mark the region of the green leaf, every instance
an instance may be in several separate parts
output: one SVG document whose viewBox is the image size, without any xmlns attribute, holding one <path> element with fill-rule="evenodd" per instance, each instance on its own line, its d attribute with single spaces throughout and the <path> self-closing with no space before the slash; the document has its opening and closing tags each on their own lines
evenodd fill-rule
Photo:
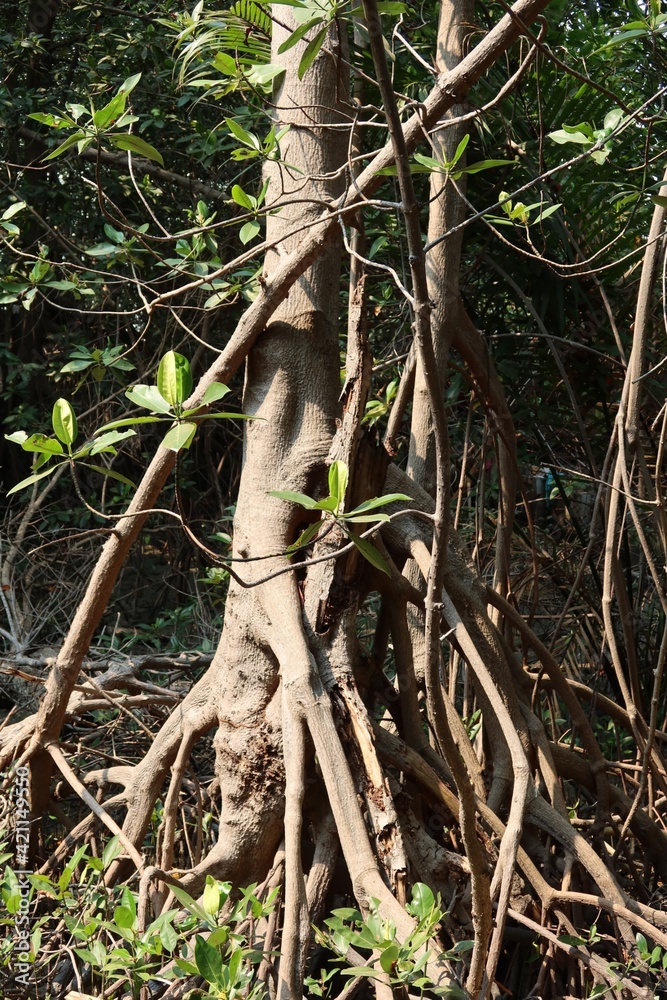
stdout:
<svg viewBox="0 0 667 1000">
<path fill-rule="evenodd" d="M 195 435 L 197 428 L 197 424 L 188 422 L 183 422 L 170 429 L 165 436 L 162 442 L 163 447 L 174 452 L 189 448 Z"/>
<path fill-rule="evenodd" d="M 65 445 L 70 446 L 74 443 L 78 434 L 78 428 L 75 413 L 69 401 L 59 398 L 54 405 L 52 413 L 52 425 L 57 438 Z"/>
<path fill-rule="evenodd" d="M 667 208 L 667 197 L 659 195 L 654 195 L 652 198 L 653 203 L 662 208 Z"/>
<path fill-rule="evenodd" d="M 361 523 L 384 522 L 388 522 L 390 519 L 386 513 L 371 513 L 369 514 L 364 514 L 357 516 L 353 516 L 350 514 L 346 514 L 342 515 L 346 522 Z"/>
<path fill-rule="evenodd" d="M 68 137 L 63 143 L 50 153 L 43 158 L 46 161 L 54 159 L 61 155 L 81 140 L 86 138 L 86 134 L 83 130 L 78 130 Z"/>
<path fill-rule="evenodd" d="M 230 131 L 238 141 L 252 149 L 259 151 L 261 147 L 259 140 L 254 134 L 247 131 L 233 119 L 229 118 L 225 118 L 225 122 Z"/>
<path fill-rule="evenodd" d="M 267 491 L 267 495 L 275 497 L 290 502 L 298 504 L 308 510 L 315 508 L 316 501 L 312 498 L 299 492 L 287 491 Z"/>
<path fill-rule="evenodd" d="M 248 243 L 258 235 L 260 231 L 260 222 L 253 220 L 244 224 L 239 231 L 239 240 L 245 245 Z"/>
<path fill-rule="evenodd" d="M 229 76 L 236 76 L 238 72 L 237 64 L 234 58 L 226 53 L 222 52 L 218 52 L 213 59 L 213 67 L 218 71 Z"/>
<path fill-rule="evenodd" d="M 415 153 L 414 156 L 415 161 L 421 165 L 427 168 L 429 172 L 436 172 L 441 173 L 445 172 L 445 168 L 443 164 L 436 159 L 419 153 Z"/>
<path fill-rule="evenodd" d="M 175 958 L 175 965 L 187 975 L 198 975 L 198 970 L 196 966 L 192 963 L 180 958 Z"/>
<path fill-rule="evenodd" d="M 163 398 L 176 410 L 180 410 L 184 401 L 188 398 L 192 391 L 193 381 L 189 362 L 184 356 L 173 351 L 169 351 L 165 354 L 160 363 L 157 376 L 157 388 Z"/>
<path fill-rule="evenodd" d="M 593 142 L 590 137 L 582 132 L 571 132 L 564 129 L 548 133 L 548 137 L 559 144 L 574 143 L 585 145 L 589 145 Z"/>
<path fill-rule="evenodd" d="M 105 477 L 113 479 L 131 487 L 136 489 L 136 484 L 131 480 L 113 469 L 86 462 L 87 463 L 80 463 Z"/>
<path fill-rule="evenodd" d="M 114 921 L 120 928 L 132 929 L 136 918 L 136 913 L 133 913 L 131 909 L 125 906 L 120 906 L 115 908 L 114 913 Z"/>
<path fill-rule="evenodd" d="M 164 922 L 160 928 L 159 937 L 162 944 L 166 951 L 171 954 L 176 949 L 178 942 L 178 937 L 174 928 L 170 922 Z"/>
<path fill-rule="evenodd" d="M 231 190 L 231 194 L 234 201 L 240 206 L 247 209 L 249 211 L 255 211 L 255 205 L 243 189 L 238 184 L 234 184 Z"/>
<path fill-rule="evenodd" d="M 451 166 L 455 166 L 465 151 L 470 140 L 470 133 L 466 133 L 461 140 L 458 145 L 453 158 L 451 162 Z"/>
<path fill-rule="evenodd" d="M 328 30 L 328 26 L 324 26 L 308 44 L 305 49 L 300 61 L 297 73 L 299 80 L 302 80 L 308 70 L 316 58 L 321 48 L 326 36 Z"/>
<path fill-rule="evenodd" d="M 336 512 L 339 506 L 339 500 L 335 497 L 329 496 L 315 503 L 312 508 L 314 510 Z"/>
<path fill-rule="evenodd" d="M 136 86 L 140 80 L 142 75 L 141 72 L 131 76 L 125 80 L 119 89 L 119 94 L 129 94 Z"/>
<path fill-rule="evenodd" d="M 60 374 L 67 373 L 71 373 L 85 370 L 93 364 L 93 361 L 85 361 L 81 359 L 72 361 L 65 365 L 60 370 Z"/>
<path fill-rule="evenodd" d="M 264 420 L 265 418 L 246 414 L 238 412 L 218 412 L 214 413 L 209 413 L 202 416 L 202 420 L 225 419 L 256 420 Z M 185 411 L 184 415 L 189 413 L 192 411 Z"/>
<path fill-rule="evenodd" d="M 219 382 L 212 382 L 207 388 L 202 399 L 201 405 L 210 405 L 220 399 L 221 399 L 230 392 L 229 387 Z"/>
<path fill-rule="evenodd" d="M 211 923 L 211 916 L 189 895 L 185 889 L 178 885 L 170 884 L 170 890 L 178 901 L 194 916 L 209 926 Z"/>
<path fill-rule="evenodd" d="M 383 973 L 378 970 L 365 966 L 360 966 L 358 967 L 352 967 L 341 970 L 341 974 L 350 976 L 363 977 L 378 979 L 382 978 Z"/>
<path fill-rule="evenodd" d="M 558 936 L 558 940 L 566 944 L 577 947 L 585 946 L 588 943 L 580 937 L 571 935 L 562 934 Z"/>
<path fill-rule="evenodd" d="M 86 249 L 86 254 L 96 257 L 99 256 L 109 256 L 118 253 L 118 249 L 116 245 L 105 242 L 93 246 L 93 247 Z"/>
<path fill-rule="evenodd" d="M 205 309 L 213 309 L 228 299 L 232 291 L 231 287 L 224 290 L 218 291 L 212 295 L 205 301 L 204 306 Z"/>
<path fill-rule="evenodd" d="M 246 78 L 250 83 L 259 88 L 268 88 L 278 76 L 285 72 L 284 67 L 274 64 L 255 64 L 245 71 Z"/>
<path fill-rule="evenodd" d="M 394 493 L 379 497 L 373 498 L 363 502 L 351 511 L 349 512 L 348 517 L 361 514 L 395 502 L 412 502 L 412 498 L 407 495 L 400 493 Z"/>
<path fill-rule="evenodd" d="M 384 573 L 390 576 L 390 570 L 382 554 L 370 543 L 353 532 L 348 530 L 346 533 L 350 539 L 368 562 Z"/>
<path fill-rule="evenodd" d="M 457 957 L 470 951 L 474 948 L 474 941 L 468 939 L 456 942 L 452 948 L 447 953 L 448 955 L 457 956 Z"/>
<path fill-rule="evenodd" d="M 104 849 L 102 856 L 102 863 L 104 869 L 108 868 L 114 860 L 120 856 L 123 852 L 123 848 L 120 843 L 120 839 L 118 835 L 112 836 Z"/>
<path fill-rule="evenodd" d="M 126 418 L 110 422 L 97 429 L 93 434 L 96 435 L 122 427 L 126 427 L 163 421 L 165 418 L 157 416 L 143 416 Z"/>
<path fill-rule="evenodd" d="M 611 151 L 610 146 L 606 146 L 601 149 L 591 152 L 591 157 L 596 163 L 600 165 L 604 163 L 607 159 Z"/>
<path fill-rule="evenodd" d="M 93 456 L 104 450 L 129 437 L 136 435 L 136 431 L 130 429 L 123 431 L 115 429 L 109 431 L 96 438 L 90 450 L 89 454 Z"/>
<path fill-rule="evenodd" d="M 103 130 L 117 119 L 123 112 L 125 108 L 127 97 L 126 93 L 121 91 L 115 95 L 109 103 L 104 107 L 95 112 L 93 116 L 93 124 L 98 130 Z"/>
<path fill-rule="evenodd" d="M 279 55 L 287 51 L 291 48 L 315 25 L 321 23 L 323 19 L 320 15 L 308 20 L 295 29 L 291 34 L 280 46 L 277 51 Z"/>
<path fill-rule="evenodd" d="M 648 30 L 646 27 L 642 27 L 622 32 L 622 33 L 613 38 L 603 46 L 594 51 L 591 55 L 594 56 L 601 52 L 614 46 L 640 37 L 648 35 Z"/>
<path fill-rule="evenodd" d="M 157 386 L 151 386 L 140 384 L 126 390 L 125 395 L 129 400 L 137 405 L 158 413 L 171 414 L 172 409 L 169 403 L 161 394 Z M 117 422 L 115 426 L 120 426 Z"/>
<path fill-rule="evenodd" d="M 341 461 L 334 461 L 329 468 L 328 477 L 328 483 L 330 496 L 335 498 L 341 505 L 344 501 L 349 477 L 347 465 Z"/>
<path fill-rule="evenodd" d="M 220 891 L 216 880 L 211 876 L 207 874 L 206 882 L 202 899 L 202 903 L 205 910 L 213 916 L 217 915 L 220 905 Z"/>
<path fill-rule="evenodd" d="M 22 442 L 22 446 L 25 451 L 30 452 L 48 455 L 50 456 L 63 454 L 63 448 L 61 443 L 58 439 L 52 438 L 47 438 L 45 435 L 37 433 L 32 435 Z"/>
<path fill-rule="evenodd" d="M 30 113 L 27 117 L 38 122 L 52 127 L 56 125 L 60 118 L 52 114 L 40 113 Z"/>
<path fill-rule="evenodd" d="M 619 124 L 623 118 L 623 112 L 619 107 L 609 112 L 605 116 L 603 125 L 604 129 L 613 131 Z"/>
<path fill-rule="evenodd" d="M 22 445 L 28 440 L 28 435 L 25 430 L 21 430 L 8 434 L 4 435 L 5 440 Z"/>
<path fill-rule="evenodd" d="M 322 524 L 322 521 L 316 521 L 309 525 L 299 536 L 293 544 L 289 546 L 288 551 L 289 552 L 302 548 L 309 544 L 317 535 Z"/>
<path fill-rule="evenodd" d="M 543 221 L 548 218 L 556 212 L 562 207 L 562 203 L 557 203 L 559 204 L 553 205 L 541 212 L 538 217 L 533 221 L 538 222 Z"/>
<path fill-rule="evenodd" d="M 510 167 L 515 166 L 516 161 L 497 159 L 488 159 L 468 165 L 460 171 L 468 175 L 477 173 L 481 171 L 497 167 Z"/>
<path fill-rule="evenodd" d="M 77 288 L 78 287 L 74 282 L 66 280 L 52 280 L 44 283 L 46 287 L 52 288 L 56 290 L 69 291 Z"/>
<path fill-rule="evenodd" d="M 109 136 L 112 143 L 116 148 L 134 153 L 156 162 L 164 167 L 164 161 L 161 153 L 150 144 L 140 137 L 129 134 L 124 135 L 113 135 Z"/>
<path fill-rule="evenodd" d="M 18 201 L 9 206 L 5 211 L 1 217 L 2 220 L 5 221 L 10 219 L 25 208 L 27 204 L 25 201 Z"/>
<path fill-rule="evenodd" d="M 7 496 L 11 495 L 31 485 L 53 473 L 62 463 L 58 463 L 41 472 L 34 474 L 23 480 L 9 490 L 7 492 Z"/>
<path fill-rule="evenodd" d="M 195 947 L 195 961 L 199 972 L 204 978 L 208 982 L 215 986 L 222 988 L 224 984 L 222 977 L 222 958 L 219 950 L 208 943 L 201 935 L 197 935 Z"/>
<path fill-rule="evenodd" d="M 406 3 L 399 2 L 396 0 L 380 0 L 377 5 L 378 11 L 381 14 L 386 14 L 392 16 L 398 16 L 406 12 L 408 8 Z"/>
<path fill-rule="evenodd" d="M 397 962 L 399 955 L 399 950 L 398 945 L 393 944 L 381 951 L 380 958 L 380 964 L 383 970 L 388 974 L 392 973 L 395 963 Z"/>
<path fill-rule="evenodd" d="M 435 896 L 429 886 L 418 881 L 413 887 L 412 894 L 412 898 L 408 908 L 409 912 L 419 921 L 423 920 L 431 914 L 435 905 Z"/>
<path fill-rule="evenodd" d="M 104 226 L 104 232 L 113 244 L 120 245 L 125 242 L 125 235 L 120 231 L 116 229 L 107 222 Z"/>
</svg>

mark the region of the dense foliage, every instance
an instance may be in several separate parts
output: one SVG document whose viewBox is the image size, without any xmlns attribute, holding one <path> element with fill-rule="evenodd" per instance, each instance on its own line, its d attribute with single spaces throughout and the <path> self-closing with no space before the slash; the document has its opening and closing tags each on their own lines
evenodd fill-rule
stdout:
<svg viewBox="0 0 667 1000">
<path fill-rule="evenodd" d="M 289 127 L 275 120 L 274 95 L 283 71 L 271 59 L 272 20 L 293 14 L 298 26 L 282 49 L 306 82 L 332 29 L 341 34 L 353 69 L 354 99 L 344 94 L 362 166 L 387 142 L 387 121 L 360 8 L 317 0 L 273 5 L 239 0 L 227 9 L 143 0 L 126 6 L 33 0 L 0 6 L 0 127 L 4 146 L 0 193 L 0 397 L 2 405 L 2 698 L 28 718 L 84 592 L 92 564 L 161 442 L 176 454 L 175 468 L 127 561 L 93 638 L 86 669 L 106 679 L 117 668 L 128 706 L 94 702 L 69 716 L 61 737 L 76 771 L 101 767 L 108 750 L 123 766 L 142 761 L 158 728 L 206 670 L 218 641 L 230 578 L 242 572 L 231 560 L 244 431 L 242 373 L 187 410 L 192 388 L 224 349 L 247 308 L 266 291 L 266 229 L 283 204 L 270 166 L 289 175 Z M 560 782 L 565 810 L 639 906 L 665 909 L 664 870 L 630 821 L 639 812 L 664 836 L 665 644 L 665 373 L 664 270 L 648 300 L 637 453 L 617 491 L 637 500 L 610 529 L 598 486 L 611 481 L 627 367 L 637 326 L 642 267 L 655 210 L 664 207 L 666 16 L 661 3 L 556 2 L 491 66 L 468 96 L 469 134 L 444 162 L 433 132 L 409 161 L 426 234 L 434 175 L 446 178 L 467 202 L 459 278 L 464 307 L 484 340 L 516 428 L 516 510 L 507 598 L 555 657 L 583 705 L 618 792 L 632 805 L 599 825 L 596 785 L 574 771 L 584 745 L 567 709 L 549 686 L 530 640 L 501 632 L 533 688 L 531 706 L 553 746 L 573 750 Z M 132 996 L 181 995 L 153 979 L 178 954 L 179 975 L 211 997 L 263 996 L 271 981 L 279 879 L 269 872 L 232 904 L 231 885 L 209 874 L 201 906 L 174 884 L 175 898 L 149 921 L 138 883 L 121 886 L 116 839 L 105 849 L 92 826 L 75 835 L 91 805 L 55 779 L 41 804 L 41 828 L 32 841 L 38 909 L 30 963 L 37 962 L 42 942 L 67 940 L 74 950 L 59 981 L 95 995 L 119 978 Z M 531 828 L 525 838 L 549 881 L 582 893 L 577 909 L 541 937 L 539 920 L 507 934 L 497 975 L 502 990 L 520 996 L 659 994 L 667 955 L 639 924 L 633 951 L 616 952 L 614 918 L 593 906 L 587 873 L 568 877 L 573 854 L 559 854 Z M 378 450 L 406 378 L 413 336 L 410 266 L 398 172 L 389 166 L 359 219 L 341 221 L 346 250 L 340 284 L 340 379 L 345 384 L 353 229 L 363 229 L 364 305 L 373 375 L 361 425 L 365 440 Z M 417 938 L 404 938 L 376 910 L 360 913 L 345 875 L 327 897 L 327 919 L 308 964 L 307 995 L 337 996 L 343 988 L 335 954 L 400 997 L 438 993 L 418 949 L 439 929 L 447 959 L 463 984 L 472 929 L 420 878 L 409 878 Z M 492 583 L 501 481 L 497 406 L 454 341 L 446 386 L 452 518 L 480 581 Z M 438 13 L 434 4 L 379 3 L 397 106 L 404 117 L 423 106 L 432 88 Z M 275 481 L 272 496 L 324 514 L 325 534 L 340 531 L 378 574 L 391 575 L 384 542 L 359 535 L 385 519 L 384 506 L 410 497 L 378 487 L 345 513 L 347 466 L 336 461 L 311 497 Z M 183 788 L 172 869 L 193 869 L 215 844 L 221 819 L 209 736 L 193 751 Z M 374 725 L 394 711 L 381 687 L 395 681 L 394 642 L 377 584 L 365 587 L 356 624 L 368 684 L 363 696 Z M 443 646 L 449 696 L 490 781 L 494 758 L 482 725 L 486 703 L 462 666 L 461 649 Z M 165 790 L 157 799 L 141 851 L 159 867 L 165 828 Z M 505 3 L 477 3 L 467 45 L 470 49 L 501 19 Z M 392 458 L 404 468 L 410 448 L 410 403 L 391 443 Z M 457 823 L 428 808 L 447 850 L 463 854 Z M 605 620 L 609 550 L 616 555 L 612 636 Z M 320 529 L 301 520 L 292 542 L 302 560 Z M 17 878 L 8 868 L 2 895 L 16 913 Z M 94 881 L 109 865 L 114 873 L 98 891 Z M 605 959 L 577 966 L 582 950 Z M 83 889 L 77 897 L 68 888 L 76 870 Z M 621 662 L 631 695 L 629 705 L 616 663 Z M 557 935 L 573 952 L 560 961 Z M 1 960 L 12 965 L 9 936 Z"/>
</svg>

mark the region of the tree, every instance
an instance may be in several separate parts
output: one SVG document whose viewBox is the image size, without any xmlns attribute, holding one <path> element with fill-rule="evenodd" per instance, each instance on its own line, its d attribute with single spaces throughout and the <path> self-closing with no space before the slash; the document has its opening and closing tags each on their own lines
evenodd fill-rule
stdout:
<svg viewBox="0 0 667 1000">
<path fill-rule="evenodd" d="M 108 240 L 87 250 L 106 264 L 118 312 L 140 309 L 148 327 L 166 309 L 190 335 L 204 293 L 212 328 L 241 288 L 252 299 L 192 392 L 182 355 L 166 354 L 156 383 L 163 401 L 140 387 L 130 398 L 177 425 L 158 448 L 126 510 L 112 516 L 106 540 L 46 682 L 39 710 L 0 733 L 2 766 L 29 763 L 34 816 L 49 810 L 54 773 L 59 771 L 91 811 L 70 834 L 69 844 L 89 835 L 98 819 L 120 836 L 125 853 L 106 872 L 111 885 L 140 872 L 141 897 L 159 917 L 172 884 L 180 798 L 189 761 L 201 738 L 213 728 L 220 815 L 216 841 L 177 883 L 195 898 L 213 878 L 242 886 L 271 877 L 283 885 L 277 994 L 285 999 L 301 992 L 313 934 L 331 892 L 342 884 L 363 911 L 386 922 L 376 990 L 406 994 L 410 981 L 454 995 L 488 997 L 509 975 L 507 921 L 522 925 L 548 943 L 536 980 L 542 990 L 552 970 L 551 996 L 593 989 L 649 997 L 656 948 L 667 948 L 664 914 L 647 902 L 646 886 L 664 881 L 665 835 L 651 788 L 664 786 L 666 771 L 658 745 L 664 637 L 647 711 L 630 612 L 635 574 L 649 573 L 662 632 L 667 603 L 656 553 L 664 551 L 664 506 L 660 493 L 661 443 L 650 475 L 639 419 L 657 412 L 642 396 L 665 203 L 646 157 L 644 185 L 658 192 L 643 259 L 632 344 L 600 487 L 606 521 L 601 590 L 603 633 L 623 704 L 603 707 L 636 741 L 639 777 L 630 796 L 611 776 L 616 765 L 580 700 L 592 694 L 571 678 L 513 604 L 512 545 L 518 462 L 512 410 L 494 362 L 461 294 L 462 227 L 470 207 L 464 181 L 511 163 L 504 157 L 467 161 L 467 95 L 477 82 L 501 100 L 503 85 L 526 99 L 562 66 L 530 28 L 548 0 L 520 0 L 473 45 L 468 40 L 471 4 L 443 2 L 437 36 L 437 74 L 427 95 L 421 75 L 391 80 L 380 10 L 394 18 L 403 6 L 364 0 L 362 10 L 277 3 L 270 22 L 262 7 L 236 5 L 227 21 L 207 23 L 200 8 L 174 22 L 187 67 L 217 46 L 214 62 L 229 89 L 272 116 L 269 134 L 231 109 L 225 127 L 237 161 L 264 162 L 256 196 L 238 179 L 227 192 L 241 214 L 240 241 L 250 245 L 266 222 L 261 273 L 243 271 L 260 253 L 255 246 L 223 263 L 212 212 L 203 202 L 188 231 L 155 214 L 146 178 L 187 187 L 188 179 L 164 169 L 161 153 L 126 118 L 138 78 L 129 75 L 91 110 L 72 103 L 68 119 L 40 109 L 36 117 L 92 163 Z M 169 716 L 138 763 L 89 768 L 80 782 L 62 748 L 81 669 L 125 559 L 172 472 L 182 484 L 192 424 L 205 424 L 216 397 L 244 363 L 244 438 L 222 631 L 212 663 Z M 453 349 L 487 412 L 497 458 L 497 532 L 492 587 L 456 532 L 451 506 L 452 426 L 444 403 Z M 541 154 L 511 195 L 496 185 L 487 218 L 514 258 L 547 258 L 555 272 L 596 276 L 597 234 L 547 226 L 558 210 Z M 414 336 L 383 448 L 364 428 L 371 373 L 367 297 L 374 263 L 390 273 L 410 315 Z M 13 271 L 4 278 L 5 304 L 30 307 L 94 289 L 94 270 L 72 251 L 57 263 L 16 225 L 23 201 L 16 199 L 2 217 Z M 619 104 L 602 128 L 559 121 L 552 142 L 577 145 L 582 170 L 604 166 L 616 137 L 642 102 L 625 81 L 616 94 L 586 78 L 585 87 Z M 453 943 L 472 938 L 470 961 L 463 965 L 455 947 L 444 960 L 432 927 L 414 944 L 420 913 L 406 902 L 406 883 L 417 882 L 459 902 L 446 927 Z M 55 445 L 14 433 L 14 441 L 72 468 L 79 499 L 85 502 L 90 450 L 69 461 L 76 438 L 66 404 L 55 404 Z M 397 254 L 364 248 L 364 228 L 397 210 L 408 257 L 400 275 Z M 522 287 L 495 262 L 515 294 L 502 322 L 521 304 L 543 332 L 565 384 L 572 385 L 542 314 Z M 101 179 L 102 166 L 126 169 L 132 189 L 123 220 Z M 482 730 L 475 744 L 461 714 L 460 675 L 481 713 Z M 411 437 L 405 472 L 390 456 L 411 396 Z M 371 652 L 357 638 L 357 621 L 369 598 L 379 603 Z M 625 29 L 658 44 L 663 16 L 653 8 Z M 167 785 L 154 868 L 140 853 Z M 592 915 L 599 909 L 616 954 L 612 961 L 587 951 L 598 939 Z M 197 545 L 196 518 L 176 485 L 177 517 Z M 389 138 L 377 153 L 368 154 L 364 136 L 379 116 Z M 596 579 L 594 526 L 576 584 Z M 27 526 L 41 498 L 43 464 L 29 478 L 34 490 L 22 524 Z M 428 248 L 422 244 L 421 171 L 429 180 Z M 340 310 L 342 254 L 352 259 L 347 308 Z M 576 741 L 569 749 L 557 738 L 555 714 L 563 712 Z M 628 845 L 628 830 L 647 860 L 642 886 Z M 340 315 L 347 316 L 345 382 L 340 387 Z M 589 792 L 597 797 L 591 823 L 572 802 Z M 557 958 L 559 951 L 582 963 L 581 983 Z M 169 268 L 146 277 L 139 269 L 148 254 Z M 581 447 L 599 461 L 578 407 Z M 127 429 L 112 425 L 107 439 L 112 458 Z M 109 370 L 119 356 L 92 357 L 78 362 Z M 494 316 L 489 287 L 476 305 L 478 315 Z M 560 30 L 572 40 L 581 28 L 566 11 Z M 26 281 L 16 263 L 26 251 L 35 263 Z M 541 191 L 535 206 L 520 202 L 524 185 Z M 602 843 L 611 828 L 615 863 L 607 865 Z M 538 52 L 547 62 L 540 75 L 526 76 Z M 594 217 L 595 200 L 576 217 L 579 227 Z M 20 125 L 29 143 L 44 142 L 44 134 Z M 181 260 L 162 254 L 160 242 L 175 243 Z M 530 44 L 519 65 L 514 46 L 520 37 Z M 155 235 L 134 221 L 141 205 Z M 20 537 L 10 552 L 9 570 L 20 560 Z M 427 135 L 433 156 L 413 153 Z M 445 850 L 444 825 L 461 849 Z M 335 875 L 339 843 L 346 875 Z M 407 941 L 411 965 L 398 962 Z M 511 71 L 500 84 L 500 57 Z M 568 494 L 562 475 L 553 491 Z"/>
</svg>

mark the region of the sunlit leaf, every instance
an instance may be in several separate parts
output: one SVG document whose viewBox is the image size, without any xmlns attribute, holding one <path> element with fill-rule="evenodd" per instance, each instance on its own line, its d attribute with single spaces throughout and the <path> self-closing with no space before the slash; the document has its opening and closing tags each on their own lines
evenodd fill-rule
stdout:
<svg viewBox="0 0 667 1000">
<path fill-rule="evenodd" d="M 58 463 L 41 472 L 34 474 L 23 480 L 9 490 L 7 492 L 7 496 L 11 495 L 31 485 L 53 473 L 62 463 Z"/>
<path fill-rule="evenodd" d="M 86 137 L 86 133 L 79 129 L 78 131 L 69 136 L 63 143 L 50 153 L 43 158 L 45 161 L 55 159 Z"/>
<path fill-rule="evenodd" d="M 372 514 L 363 514 L 358 516 L 344 515 L 346 522 L 361 523 L 388 522 L 390 519 L 388 515 L 384 513 L 378 513 Z"/>
<path fill-rule="evenodd" d="M 370 499 L 365 501 L 349 512 L 349 516 L 361 514 L 395 502 L 411 502 L 412 498 L 402 493 L 394 493 L 383 496 Z"/>
<path fill-rule="evenodd" d="M 28 440 L 28 435 L 26 431 L 22 430 L 18 430 L 10 434 L 5 434 L 4 436 L 5 440 L 22 445 Z"/>
<path fill-rule="evenodd" d="M 455 166 L 465 151 L 470 140 L 470 133 L 466 133 L 460 141 L 458 145 L 451 163 L 452 166 Z"/>
<path fill-rule="evenodd" d="M 111 101 L 104 107 L 96 111 L 93 117 L 93 123 L 97 129 L 102 130 L 114 122 L 124 111 L 127 97 L 126 93 L 121 91 L 113 97 Z"/>
<path fill-rule="evenodd" d="M 250 211 L 254 211 L 256 206 L 243 189 L 238 184 L 234 184 L 231 190 L 231 194 L 234 201 L 240 206 Z"/>
<path fill-rule="evenodd" d="M 123 440 L 136 435 L 136 431 L 130 429 L 122 431 L 114 429 L 106 432 L 95 439 L 88 453 L 92 456 L 99 453 L 99 452 L 116 444 Z"/>
<path fill-rule="evenodd" d="M 326 36 L 328 30 L 328 26 L 324 26 L 308 44 L 301 58 L 298 69 L 298 77 L 301 81 L 319 53 Z"/>
<path fill-rule="evenodd" d="M 344 502 L 348 481 L 348 469 L 346 464 L 341 461 L 334 461 L 329 468 L 328 477 L 329 494 L 333 497 L 340 503 Z"/>
<path fill-rule="evenodd" d="M 337 511 L 340 502 L 337 497 L 330 496 L 315 503 L 312 508 L 313 510 L 317 510 L 333 512 Z"/>
<path fill-rule="evenodd" d="M 242 226 L 239 232 L 239 240 L 245 245 L 248 243 L 258 235 L 260 231 L 260 223 L 255 220 L 251 220 Z"/>
<path fill-rule="evenodd" d="M 52 426 L 57 438 L 65 445 L 70 446 L 75 442 L 78 432 L 78 427 L 76 417 L 72 406 L 66 399 L 59 398 L 54 405 L 52 413 Z"/>
<path fill-rule="evenodd" d="M 271 496 L 290 502 L 298 504 L 307 509 L 313 509 L 316 503 L 314 499 L 301 493 L 292 491 L 267 491 L 267 495 Z"/>
<path fill-rule="evenodd" d="M 172 409 L 169 403 L 161 394 L 157 386 L 151 386 L 140 384 L 126 390 L 125 395 L 129 400 L 137 405 L 155 412 L 166 414 L 170 414 Z M 117 422 L 115 426 L 120 426 Z"/>
<path fill-rule="evenodd" d="M 226 118 L 225 121 L 230 131 L 236 139 L 245 145 L 256 150 L 260 149 L 261 145 L 258 139 L 254 134 L 247 131 L 232 118 Z"/>
<path fill-rule="evenodd" d="M 169 351 L 162 357 L 157 374 L 157 388 L 162 397 L 175 409 L 179 409 L 192 392 L 193 381 L 189 361 L 182 355 L 173 351 Z"/>
<path fill-rule="evenodd" d="M 293 47 L 312 27 L 322 22 L 322 17 L 317 16 L 310 19 L 297 27 L 283 43 L 278 47 L 278 54 L 281 54 Z"/>
<path fill-rule="evenodd" d="M 226 396 L 230 391 L 229 387 L 219 382 L 212 382 L 207 388 L 202 398 L 201 405 L 209 405 Z"/>
<path fill-rule="evenodd" d="M 195 435 L 197 428 L 196 423 L 187 422 L 183 422 L 170 429 L 165 436 L 162 442 L 162 446 L 167 449 L 176 452 L 189 448 Z"/>
<path fill-rule="evenodd" d="M 140 72 L 129 77 L 125 80 L 119 89 L 119 94 L 129 94 L 134 89 L 141 79 L 142 74 Z"/>
<path fill-rule="evenodd" d="M 420 921 L 423 920 L 431 914 L 435 905 L 435 897 L 433 892 L 429 886 L 422 882 L 418 882 L 413 886 L 411 901 L 408 908 L 410 913 Z"/>
<path fill-rule="evenodd" d="M 0 218 L 4 221 L 11 219 L 15 215 L 21 211 L 26 207 L 27 203 L 24 201 L 18 201 L 9 206 L 5 211 Z"/>
<path fill-rule="evenodd" d="M 131 134 L 113 135 L 108 137 L 116 148 L 134 153 L 156 162 L 164 167 L 164 161 L 161 153 L 150 144 L 138 136 Z"/>
<path fill-rule="evenodd" d="M 22 444 L 23 449 L 28 452 L 50 455 L 62 455 L 64 452 L 61 441 L 56 438 L 48 438 L 44 435 L 39 433 L 31 435 Z"/>
<path fill-rule="evenodd" d="M 213 916 L 217 915 L 220 905 L 220 891 L 217 882 L 211 875 L 206 876 L 206 882 L 202 899 L 202 903 L 205 910 Z"/>
</svg>

